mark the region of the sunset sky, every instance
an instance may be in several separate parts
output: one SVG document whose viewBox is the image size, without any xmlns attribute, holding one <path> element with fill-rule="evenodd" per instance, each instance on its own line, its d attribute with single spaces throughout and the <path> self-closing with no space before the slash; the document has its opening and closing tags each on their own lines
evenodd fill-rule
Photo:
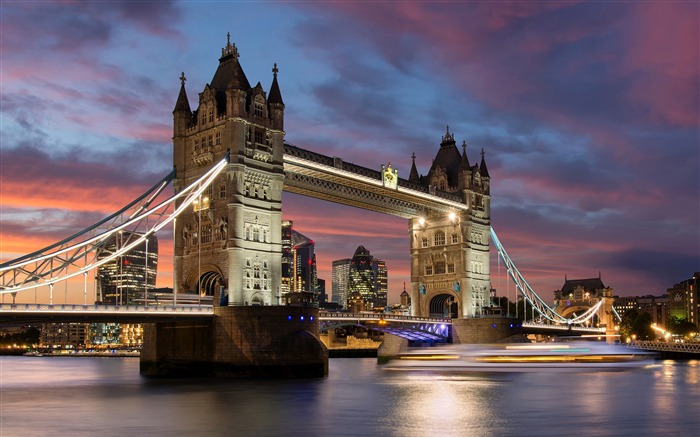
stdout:
<svg viewBox="0 0 700 437">
<path fill-rule="evenodd" d="M 492 225 L 523 275 L 546 302 L 567 278 L 598 277 L 618 295 L 659 294 L 700 270 L 699 42 L 700 4 L 692 1 L 600 2 L 425 2 L 305 1 L 263 2 L 1 1 L 0 8 L 1 135 L 0 140 L 0 259 L 6 261 L 53 243 L 109 215 L 154 184 L 172 169 L 172 114 L 184 70 L 191 108 L 197 107 L 197 96 L 214 75 L 228 31 L 240 54 L 240 62 L 250 82 L 270 89 L 273 62 L 279 66 L 278 80 L 285 104 L 286 140 L 294 145 L 375 169 L 389 162 L 406 179 L 414 152 L 419 173 L 427 174 L 447 124 L 459 145 L 465 139 L 472 164 L 484 147 L 492 185 Z M 389 272 L 389 303 L 397 302 L 404 282 L 410 283 L 407 221 L 284 193 L 283 218 L 293 220 L 295 229 L 316 241 L 319 275 L 331 290 L 331 261 L 352 256 L 359 244 L 386 261 Z M 172 286 L 172 233 L 160 234 L 159 286 Z M 492 252 L 492 283 L 503 295 L 506 288 Z"/>
</svg>

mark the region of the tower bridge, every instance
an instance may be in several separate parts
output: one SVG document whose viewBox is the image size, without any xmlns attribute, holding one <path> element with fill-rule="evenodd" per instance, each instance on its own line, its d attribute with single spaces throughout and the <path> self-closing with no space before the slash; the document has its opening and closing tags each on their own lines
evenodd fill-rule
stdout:
<svg viewBox="0 0 700 437">
<path fill-rule="evenodd" d="M 490 306 L 489 248 L 492 241 L 520 292 L 548 321 L 561 323 L 565 320 L 536 295 L 513 264 L 490 225 L 490 176 L 482 148 L 480 163 L 471 165 L 464 140 L 460 151 L 449 127 L 445 130 L 427 174 L 419 174 L 415 154 L 407 179 L 388 163 L 371 169 L 295 146 L 285 141 L 284 106 L 275 63 L 269 92 L 259 83 L 251 87 L 240 63 L 238 49 L 228 39 L 213 77 L 198 95 L 197 109 L 191 109 L 185 85 L 185 74 L 180 75 L 180 88 L 173 112 L 173 156 L 174 172 L 120 211 L 85 230 L 43 250 L 0 265 L 0 293 L 13 295 L 45 285 L 52 289 L 58 282 L 81 276 L 86 290 L 88 272 L 129 252 L 168 224 L 173 225 L 174 241 L 173 285 L 175 302 L 179 293 L 192 292 L 214 299 L 211 324 L 154 323 L 147 331 L 141 371 L 148 374 L 168 374 L 184 371 L 191 365 L 207 373 L 226 374 L 258 368 L 281 368 L 302 374 L 323 372 L 327 355 L 318 339 L 319 327 L 309 325 L 309 319 L 318 318 L 318 310 L 299 307 L 287 323 L 279 320 L 287 314 L 280 308 L 282 191 L 286 191 L 407 219 L 408 242 L 411 264 L 411 317 L 425 318 L 449 302 L 453 336 L 463 343 L 512 334 L 506 319 L 486 325 L 482 321 Z M 118 232 L 129 237 L 117 248 L 108 248 L 105 242 Z M 164 186 L 173 183 L 174 195 L 162 201 Z M 579 324 L 591 317 L 588 311 L 573 320 Z M 253 349 L 259 355 L 251 359 Z"/>
</svg>

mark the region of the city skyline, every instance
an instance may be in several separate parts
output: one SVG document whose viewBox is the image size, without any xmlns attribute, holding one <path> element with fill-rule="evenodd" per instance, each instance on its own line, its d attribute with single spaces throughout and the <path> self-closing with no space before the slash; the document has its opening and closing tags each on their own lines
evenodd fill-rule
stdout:
<svg viewBox="0 0 700 437">
<path fill-rule="evenodd" d="M 700 268 L 700 181 L 698 177 L 698 3 L 589 4 L 561 3 L 375 3 L 368 15 L 365 2 L 240 4 L 163 2 L 62 4 L 31 2 L 2 2 L 2 96 L 0 257 L 4 262 L 58 241 L 113 212 L 144 191 L 172 168 L 172 115 L 183 70 L 191 106 L 211 78 L 228 32 L 240 53 L 240 62 L 250 81 L 269 89 L 274 62 L 285 106 L 286 141 L 301 147 L 375 169 L 388 163 L 407 179 L 414 152 L 419 173 L 426 174 L 448 124 L 459 145 L 466 140 L 470 162 L 476 162 L 483 147 L 492 181 L 492 224 L 512 258 L 535 290 L 546 300 L 569 278 L 598 277 L 619 295 L 660 294 Z M 410 284 L 408 235 L 406 220 L 284 193 L 283 218 L 317 242 L 318 276 L 330 280 L 332 260 L 348 257 L 359 244 L 390 264 L 389 303 L 397 302 L 405 281 Z M 158 287 L 172 285 L 172 234 L 161 235 Z M 504 295 L 506 286 L 498 271 L 492 248 L 492 284 Z"/>
</svg>

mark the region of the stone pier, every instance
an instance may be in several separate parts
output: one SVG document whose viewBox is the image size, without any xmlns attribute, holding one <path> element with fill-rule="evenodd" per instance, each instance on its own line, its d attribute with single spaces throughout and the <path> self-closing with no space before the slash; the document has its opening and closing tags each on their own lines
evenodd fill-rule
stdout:
<svg viewBox="0 0 700 437">
<path fill-rule="evenodd" d="M 278 377 L 282 378 L 323 377 L 328 374 L 328 350 L 319 338 L 318 310 L 313 308 L 277 306 L 215 307 L 212 320 L 203 322 L 180 322 L 149 324 L 144 325 L 144 343 L 141 354 L 140 371 L 143 376 L 170 377 L 181 376 L 192 377 L 204 376 L 227 377 Z"/>
<path fill-rule="evenodd" d="M 520 322 L 517 318 L 489 317 L 482 318 L 452 319 L 452 342 L 459 344 L 485 344 L 502 342 L 508 338 L 515 335 L 522 335 L 522 329 L 520 326 Z"/>
</svg>

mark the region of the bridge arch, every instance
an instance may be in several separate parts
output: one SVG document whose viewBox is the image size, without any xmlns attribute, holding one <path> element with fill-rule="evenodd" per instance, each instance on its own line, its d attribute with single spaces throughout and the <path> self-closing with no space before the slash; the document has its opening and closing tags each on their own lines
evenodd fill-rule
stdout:
<svg viewBox="0 0 700 437">
<path fill-rule="evenodd" d="M 573 305 L 571 306 L 567 306 L 562 308 L 558 313 L 564 317 L 569 318 L 573 317 L 577 314 L 583 313 L 588 310 L 591 306 Z"/>
<path fill-rule="evenodd" d="M 459 313 L 459 306 L 457 296 L 451 293 L 442 292 L 434 295 L 430 298 L 428 306 L 429 306 L 429 316 L 439 318 L 449 317 L 450 318 L 457 318 Z"/>
<path fill-rule="evenodd" d="M 190 274 L 187 284 L 192 284 L 191 288 L 191 292 L 198 294 L 201 296 L 214 296 L 219 289 L 219 287 L 226 283 L 223 274 L 219 268 L 214 265 L 207 264 L 193 270 Z"/>
</svg>

